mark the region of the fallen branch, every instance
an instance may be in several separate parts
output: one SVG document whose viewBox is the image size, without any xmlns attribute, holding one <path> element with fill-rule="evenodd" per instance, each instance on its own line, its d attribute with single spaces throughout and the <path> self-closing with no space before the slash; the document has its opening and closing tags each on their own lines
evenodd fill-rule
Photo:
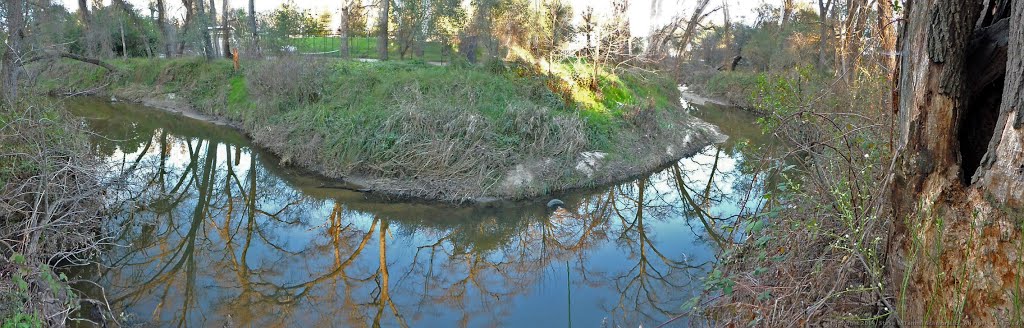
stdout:
<svg viewBox="0 0 1024 328">
<path fill-rule="evenodd" d="M 115 72 L 119 70 L 117 68 L 107 63 L 97 59 L 89 58 L 74 54 L 65 52 L 60 54 L 60 57 L 71 59 L 91 64 L 99 66 L 105 68 L 110 71 Z"/>
<path fill-rule="evenodd" d="M 66 52 L 63 52 L 58 54 L 46 54 L 31 58 L 26 60 L 22 62 L 22 66 L 27 65 L 33 62 L 49 58 L 58 57 L 66 58 L 83 62 L 99 66 L 104 68 L 112 72 L 117 72 L 118 70 L 116 67 L 98 59 L 90 58 Z"/>
</svg>

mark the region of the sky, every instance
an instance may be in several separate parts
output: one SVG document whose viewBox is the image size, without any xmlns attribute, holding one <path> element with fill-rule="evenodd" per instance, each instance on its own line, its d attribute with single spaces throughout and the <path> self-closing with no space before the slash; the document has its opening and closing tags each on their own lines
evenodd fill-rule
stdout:
<svg viewBox="0 0 1024 328">
<path fill-rule="evenodd" d="M 653 26 L 663 25 L 670 21 L 673 16 L 683 13 L 687 18 L 692 11 L 696 0 L 631 0 L 631 5 L 629 13 L 631 25 L 631 34 L 638 36 L 644 36 L 648 35 Z M 728 2 L 733 21 L 741 21 L 748 22 L 753 20 L 753 9 L 766 1 L 773 2 L 780 2 L 780 0 L 711 0 L 707 10 L 721 7 L 723 3 Z M 340 10 L 340 0 L 294 0 L 299 7 L 313 10 L 317 12 L 329 11 L 335 14 Z M 594 6 L 596 15 L 605 15 L 611 12 L 611 0 L 567 0 L 578 14 L 588 6 Z M 261 12 L 273 10 L 286 1 L 280 0 L 255 0 L 256 11 Z M 172 0 L 165 0 L 168 10 L 178 16 L 182 16 L 184 12 L 180 1 Z M 147 9 L 150 3 L 155 0 L 126 0 L 138 8 Z M 229 0 L 231 7 L 237 8 L 247 7 L 248 0 Z M 77 0 L 61 0 L 67 8 L 73 11 L 77 8 Z M 708 18 L 718 22 L 722 20 L 721 12 L 717 12 Z M 215 0 L 219 9 L 223 0 Z M 109 4 L 111 0 L 104 0 L 104 4 Z M 658 10 L 654 11 L 656 1 Z M 334 24 L 338 24 L 336 18 Z"/>
</svg>

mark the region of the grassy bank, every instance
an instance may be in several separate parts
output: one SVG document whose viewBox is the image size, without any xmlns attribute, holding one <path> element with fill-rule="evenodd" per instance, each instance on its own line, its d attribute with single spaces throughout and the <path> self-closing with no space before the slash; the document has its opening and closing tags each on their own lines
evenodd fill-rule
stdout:
<svg viewBox="0 0 1024 328">
<path fill-rule="evenodd" d="M 363 185 L 386 194 L 455 201 L 484 198 L 524 198 L 557 190 L 611 182 L 646 171 L 696 150 L 717 135 L 713 128 L 683 113 L 676 103 L 678 91 L 672 79 L 637 71 L 608 72 L 600 69 L 595 84 L 593 67 L 578 61 L 563 62 L 544 69 L 530 64 L 494 62 L 481 67 L 442 66 L 406 62 L 364 63 L 327 59 L 283 58 L 249 63 L 236 73 L 228 61 L 205 62 L 197 59 L 116 61 L 120 73 L 108 74 L 104 69 L 66 60 L 39 80 L 44 89 L 59 94 L 75 94 L 85 90 L 99 90 L 117 97 L 165 107 L 186 105 L 199 112 L 229 119 L 246 131 L 256 143 L 280 155 L 281 161 Z"/>
<path fill-rule="evenodd" d="M 786 105 L 782 102 L 795 102 L 797 99 L 777 99 L 773 93 L 780 91 L 791 96 L 800 95 L 815 96 L 814 92 L 831 89 L 835 86 L 832 73 L 819 71 L 810 66 L 792 68 L 787 70 L 769 71 L 754 71 L 741 69 L 734 71 L 722 71 L 694 66 L 684 78 L 684 82 L 697 93 L 763 114 L 772 114 L 778 106 Z"/>
</svg>

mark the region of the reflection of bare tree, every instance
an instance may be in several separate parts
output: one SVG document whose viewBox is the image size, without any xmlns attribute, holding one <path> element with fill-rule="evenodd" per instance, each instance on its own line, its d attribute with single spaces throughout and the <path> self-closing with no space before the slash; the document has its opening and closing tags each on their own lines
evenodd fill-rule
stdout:
<svg viewBox="0 0 1024 328">
<path fill-rule="evenodd" d="M 652 235 L 648 220 L 665 219 L 658 216 L 670 213 L 664 210 L 652 211 L 647 210 L 660 207 L 652 203 L 651 195 L 660 193 L 649 186 L 651 182 L 647 179 L 641 179 L 631 188 L 619 188 L 618 198 L 622 200 L 617 206 L 613 219 L 620 222 L 616 241 L 628 251 L 629 256 L 635 263 L 625 271 L 608 275 L 621 295 L 612 311 L 620 314 L 624 322 L 646 321 L 653 322 L 672 316 L 679 311 L 679 306 L 688 296 L 681 292 L 692 288 L 690 284 L 701 274 L 704 263 L 694 265 L 687 262 L 685 258 L 675 259 L 660 250 Z"/>
<path fill-rule="evenodd" d="M 657 236 L 659 224 L 698 221 L 696 228 L 714 226 L 714 222 L 698 223 L 709 208 L 729 201 L 723 189 L 710 181 L 728 176 L 717 173 L 717 160 L 708 172 L 677 166 L 664 173 L 608 189 L 572 202 L 571 210 L 480 212 L 475 220 L 450 224 L 402 218 L 353 210 L 343 203 L 312 198 L 292 187 L 259 161 L 259 154 L 246 147 L 220 142 L 215 138 L 181 136 L 169 129 L 152 129 L 149 139 L 123 138 L 104 148 L 124 150 L 128 182 L 119 194 L 130 205 L 110 227 L 120 232 L 119 243 L 128 247 L 110 249 L 103 278 L 116 303 L 143 319 L 164 325 L 215 325 L 229 322 L 238 326 L 300 325 L 368 327 L 424 325 L 420 320 L 435 319 L 463 326 L 503 325 L 516 298 L 528 297 L 554 268 L 564 275 L 564 266 L 571 265 L 572 287 L 617 290 L 608 309 L 613 320 L 628 325 L 639 322 L 656 322 L 676 314 L 705 267 L 684 255 L 683 248 Z M 594 269 L 593 264 L 610 259 L 592 258 L 598 250 L 614 252 L 630 263 L 615 269 Z"/>
</svg>

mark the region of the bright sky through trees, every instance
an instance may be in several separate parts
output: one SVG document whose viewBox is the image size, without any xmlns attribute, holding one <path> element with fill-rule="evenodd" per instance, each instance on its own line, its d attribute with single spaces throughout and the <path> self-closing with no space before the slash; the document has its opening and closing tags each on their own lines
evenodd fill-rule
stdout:
<svg viewBox="0 0 1024 328">
<path fill-rule="evenodd" d="M 637 36 L 645 36 L 649 33 L 652 23 L 656 25 L 664 25 L 675 15 L 682 13 L 688 15 L 694 5 L 693 0 L 658 0 L 660 6 L 657 15 L 653 15 L 652 0 L 632 0 L 630 9 L 631 33 Z M 764 0 L 727 0 L 729 4 L 729 9 L 734 21 L 750 21 L 753 16 L 754 8 L 762 4 Z M 334 19 L 333 26 L 338 24 L 337 16 L 340 6 L 341 0 L 295 0 L 297 6 L 318 11 L 330 11 Z M 571 3 L 573 9 L 577 14 L 589 6 L 593 6 L 599 15 L 609 13 L 611 9 L 611 0 L 565 0 Z M 272 10 L 286 1 L 280 0 L 255 0 L 255 7 L 258 12 L 264 12 Z M 169 0 L 165 2 L 170 12 L 176 13 L 174 16 L 180 19 L 184 12 L 180 1 Z M 141 10 L 147 8 L 155 1 L 149 0 L 127 0 Z M 245 8 L 249 0 L 232 0 L 230 4 L 234 8 Z M 77 0 L 61 0 L 67 8 L 72 11 L 77 9 Z M 723 0 L 714 0 L 709 8 L 717 8 L 721 6 Z M 722 14 L 708 16 L 714 21 L 720 21 Z M 109 4 L 111 0 L 105 0 L 103 4 Z"/>
</svg>

